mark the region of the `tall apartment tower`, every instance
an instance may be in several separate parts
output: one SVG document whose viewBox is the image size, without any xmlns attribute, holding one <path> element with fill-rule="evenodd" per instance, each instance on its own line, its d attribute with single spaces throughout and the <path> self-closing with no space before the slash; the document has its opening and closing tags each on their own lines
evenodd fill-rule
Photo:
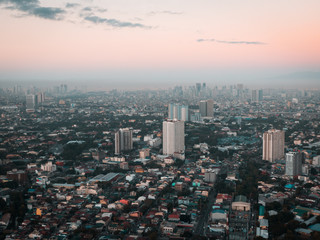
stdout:
<svg viewBox="0 0 320 240">
<path fill-rule="evenodd" d="M 126 128 L 121 128 L 123 129 L 119 129 L 119 131 L 115 133 L 115 154 L 119 154 L 123 151 L 131 150 L 133 149 L 132 132 L 133 132 L 132 129 Z"/>
<path fill-rule="evenodd" d="M 201 83 L 196 83 L 196 95 L 199 96 L 201 91 Z"/>
<path fill-rule="evenodd" d="M 32 94 L 30 94 L 26 96 L 26 111 L 29 112 L 34 112 L 36 107 L 37 101 L 36 95 Z"/>
<path fill-rule="evenodd" d="M 258 96 L 257 90 L 252 90 L 251 93 L 251 101 L 254 102 L 258 102 L 259 101 Z"/>
<path fill-rule="evenodd" d="M 275 160 L 284 158 L 284 141 L 285 143 L 284 131 L 273 129 L 268 131 L 263 134 L 263 160 L 268 160 L 266 161 L 274 162 Z"/>
<path fill-rule="evenodd" d="M 302 155 L 298 152 L 290 152 L 286 154 L 286 160 L 285 171 L 285 175 L 292 176 L 294 176 L 301 175 L 302 171 Z"/>
<path fill-rule="evenodd" d="M 180 153 L 184 151 L 185 147 L 184 125 L 184 121 L 173 120 L 163 121 L 163 154 L 166 155 L 170 155 L 176 153 Z"/>
<path fill-rule="evenodd" d="M 199 106 L 201 117 L 213 117 L 213 100 L 211 99 L 207 100 L 203 100 L 199 102 Z"/>
<path fill-rule="evenodd" d="M 184 105 L 177 104 L 173 103 L 170 103 L 168 107 L 168 119 L 175 119 L 185 121 L 189 121 L 189 111 L 188 106 Z"/>
<path fill-rule="evenodd" d="M 262 102 L 263 100 L 263 90 L 261 89 L 259 90 L 252 90 L 251 93 L 251 101 L 254 102 Z"/>
<path fill-rule="evenodd" d="M 258 98 L 259 102 L 262 102 L 263 100 L 263 90 L 261 89 L 259 90 L 258 91 Z"/>
</svg>

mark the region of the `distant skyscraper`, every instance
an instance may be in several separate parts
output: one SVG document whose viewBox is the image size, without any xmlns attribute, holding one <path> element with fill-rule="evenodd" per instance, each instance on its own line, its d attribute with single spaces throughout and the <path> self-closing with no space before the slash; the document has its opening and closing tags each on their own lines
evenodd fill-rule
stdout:
<svg viewBox="0 0 320 240">
<path fill-rule="evenodd" d="M 189 111 L 188 106 L 178 104 L 171 103 L 168 107 L 168 119 L 175 119 L 185 121 L 189 121 Z"/>
<path fill-rule="evenodd" d="M 201 122 L 201 116 L 200 112 L 191 112 L 190 115 L 190 121 L 195 122 Z"/>
<path fill-rule="evenodd" d="M 285 175 L 292 176 L 294 176 L 301 175 L 302 171 L 302 157 L 300 153 L 296 152 L 290 152 L 286 154 L 286 162 L 285 171 Z"/>
<path fill-rule="evenodd" d="M 206 83 L 203 83 L 202 86 L 203 90 L 207 89 L 206 88 Z"/>
<path fill-rule="evenodd" d="M 36 99 L 36 95 L 32 94 L 30 94 L 26 96 L 26 110 L 27 112 L 31 112 L 35 111 L 37 101 Z"/>
<path fill-rule="evenodd" d="M 19 85 L 15 85 L 13 91 L 15 94 L 20 94 L 22 91 L 22 87 Z"/>
<path fill-rule="evenodd" d="M 43 101 L 44 103 L 45 97 L 45 93 L 43 92 L 39 92 L 41 93 L 37 93 L 36 97 L 37 103 L 37 105 L 40 105 Z"/>
<path fill-rule="evenodd" d="M 203 100 L 199 102 L 199 106 L 201 117 L 213 117 L 213 100 L 211 99 L 207 100 Z"/>
<path fill-rule="evenodd" d="M 237 84 L 237 89 L 242 90 L 243 90 L 244 86 L 243 84 Z"/>
<path fill-rule="evenodd" d="M 267 131 L 263 135 L 263 160 L 267 160 L 268 161 L 273 162 L 278 159 L 282 159 L 284 156 L 284 140 L 285 142 L 284 132 L 280 130 L 276 130 L 275 129 Z"/>
<path fill-rule="evenodd" d="M 188 106 L 184 105 L 181 105 L 179 110 L 180 116 L 178 114 L 178 120 L 187 121 L 189 121 L 189 110 Z"/>
<path fill-rule="evenodd" d="M 178 117 L 178 111 L 177 104 L 171 103 L 168 106 L 168 119 L 177 119 Z"/>
<path fill-rule="evenodd" d="M 213 117 L 213 109 L 214 103 L 212 99 L 208 99 L 210 100 L 207 100 L 207 117 Z"/>
<path fill-rule="evenodd" d="M 182 121 L 173 120 L 163 121 L 163 154 L 168 155 L 176 153 L 180 153 L 184 151 L 185 145 L 184 126 L 184 122 Z"/>
<path fill-rule="evenodd" d="M 263 91 L 261 88 L 258 92 L 258 98 L 259 102 L 262 102 L 263 100 Z"/>
<path fill-rule="evenodd" d="M 254 102 L 258 102 L 258 95 L 257 90 L 252 90 L 251 95 L 251 101 Z"/>
<path fill-rule="evenodd" d="M 201 83 L 196 83 L 196 92 L 197 96 L 199 96 L 201 91 Z"/>
<path fill-rule="evenodd" d="M 132 132 L 132 129 L 126 128 L 121 128 L 123 129 L 119 129 L 119 131 L 115 133 L 115 154 L 120 154 L 122 151 L 131 150 L 133 149 Z"/>
<path fill-rule="evenodd" d="M 200 114 L 203 118 L 204 117 L 207 115 L 207 102 L 204 100 L 203 100 L 199 102 L 199 106 Z"/>
</svg>

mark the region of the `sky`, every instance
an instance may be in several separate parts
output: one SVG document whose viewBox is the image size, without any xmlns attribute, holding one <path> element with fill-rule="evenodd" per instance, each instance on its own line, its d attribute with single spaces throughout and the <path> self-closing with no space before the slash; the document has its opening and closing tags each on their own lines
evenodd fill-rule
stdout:
<svg viewBox="0 0 320 240">
<path fill-rule="evenodd" d="M 304 81 L 302 85 L 310 82 L 310 87 L 320 86 L 320 0 L 314 0 L 177 0 L 80 0 L 76 1 L 44 0 L 0 0 L 0 81 L 23 80 L 47 80 L 100 81 L 106 84 L 133 86 L 146 86 L 177 85 L 185 83 L 206 81 L 208 85 L 221 84 L 228 82 L 261 85 L 278 84 L 281 77 L 283 85 L 290 83 L 289 75 L 297 83 Z"/>
</svg>

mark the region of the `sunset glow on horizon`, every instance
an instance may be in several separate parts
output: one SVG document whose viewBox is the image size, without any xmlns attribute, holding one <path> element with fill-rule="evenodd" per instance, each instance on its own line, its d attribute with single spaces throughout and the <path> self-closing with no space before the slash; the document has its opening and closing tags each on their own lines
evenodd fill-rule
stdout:
<svg viewBox="0 0 320 240">
<path fill-rule="evenodd" d="M 283 68 L 293 70 L 320 71 L 320 0 L 302 1 L 298 0 L 288 1 L 258 1 L 250 0 L 238 1 L 234 0 L 222 1 L 202 0 L 198 1 L 168 0 L 157 1 L 153 0 L 127 1 L 129 0 L 105 1 L 41 1 L 36 0 L 24 1 L 0 0 L 1 41 L 0 48 L 0 79 L 15 78 L 17 72 L 31 71 L 36 75 L 37 71 L 50 71 L 73 72 L 78 70 L 91 72 L 95 70 L 107 72 L 116 69 L 132 71 L 144 69 L 154 69 L 158 71 L 162 69 L 178 70 L 225 69 L 241 68 L 246 69 L 264 69 Z"/>
</svg>

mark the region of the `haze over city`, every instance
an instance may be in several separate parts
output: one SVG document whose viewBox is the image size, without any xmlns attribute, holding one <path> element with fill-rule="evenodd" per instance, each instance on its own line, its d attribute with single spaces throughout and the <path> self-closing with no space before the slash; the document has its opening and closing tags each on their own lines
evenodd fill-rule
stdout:
<svg viewBox="0 0 320 240">
<path fill-rule="evenodd" d="M 195 1 L 153 1 L 148 0 L 134 1 L 44 1 L 34 0 L 28 1 L 0 0 L 1 37 L 0 53 L 0 82 L 10 82 L 18 80 L 56 81 L 95 81 L 99 87 L 112 88 L 116 87 L 129 89 L 169 87 L 172 82 L 183 85 L 205 80 L 210 85 L 232 84 L 236 83 L 253 84 L 259 87 L 298 87 L 313 88 L 317 86 L 320 75 L 319 69 L 320 57 L 320 17 L 319 13 L 320 1 L 311 0 L 306 3 L 298 0 L 288 1 L 211 1 L 207 0 Z"/>
<path fill-rule="evenodd" d="M 320 0 L 316 0 L 120 0 L 0 0 L 0 240 L 36 239 L 51 240 L 228 240 L 320 240 Z"/>
</svg>

